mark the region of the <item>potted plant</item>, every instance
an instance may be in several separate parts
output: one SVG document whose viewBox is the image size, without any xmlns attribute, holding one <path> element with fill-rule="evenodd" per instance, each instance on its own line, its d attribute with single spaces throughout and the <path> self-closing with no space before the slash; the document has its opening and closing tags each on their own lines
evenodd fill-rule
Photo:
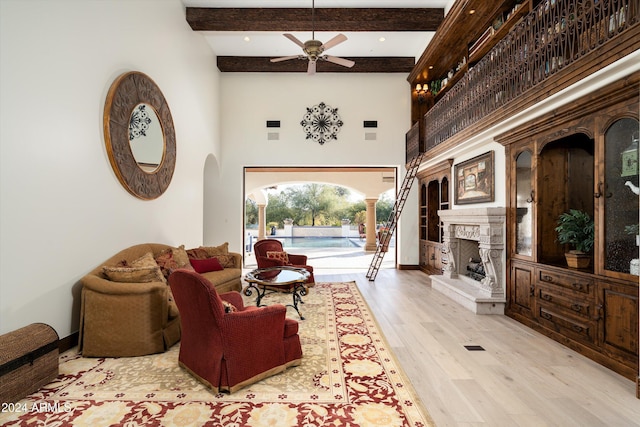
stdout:
<svg viewBox="0 0 640 427">
<path fill-rule="evenodd" d="M 570 211 L 562 214 L 558 217 L 556 230 L 557 234 L 557 240 L 562 244 L 569 244 L 573 249 L 565 254 L 568 266 L 574 268 L 585 268 L 589 266 L 591 258 L 589 254 L 594 244 L 594 223 L 591 217 L 586 212 L 575 209 L 570 209 Z"/>
</svg>

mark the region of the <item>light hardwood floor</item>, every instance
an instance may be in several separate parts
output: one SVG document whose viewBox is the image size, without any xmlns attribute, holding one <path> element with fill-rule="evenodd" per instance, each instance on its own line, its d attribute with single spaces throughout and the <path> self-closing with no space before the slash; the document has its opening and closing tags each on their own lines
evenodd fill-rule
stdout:
<svg viewBox="0 0 640 427">
<path fill-rule="evenodd" d="M 317 269 L 315 275 L 317 282 L 356 281 L 400 363 L 426 408 L 438 426 L 640 426 L 640 400 L 635 398 L 635 383 L 603 367 L 573 351 L 505 316 L 491 315 L 476 315 L 431 288 L 428 276 L 419 271 L 380 269 L 375 282 L 369 282 L 364 271 Z M 486 351 L 468 351 L 464 345 L 481 345 Z"/>
</svg>

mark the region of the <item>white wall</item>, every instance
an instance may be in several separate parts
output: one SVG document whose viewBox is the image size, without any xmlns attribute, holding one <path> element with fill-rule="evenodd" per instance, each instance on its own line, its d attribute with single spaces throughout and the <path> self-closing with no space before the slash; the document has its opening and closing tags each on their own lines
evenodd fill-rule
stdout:
<svg viewBox="0 0 640 427">
<path fill-rule="evenodd" d="M 205 242 L 212 245 L 226 240 L 237 250 L 241 250 L 244 200 L 242 183 L 244 166 L 393 166 L 399 168 L 401 181 L 405 172 L 405 135 L 410 127 L 410 88 L 405 74 L 375 74 L 321 73 L 310 75 L 301 73 L 283 74 L 227 73 L 221 75 L 221 106 L 223 161 L 220 171 L 220 186 L 215 186 L 215 193 L 205 196 L 216 200 L 215 214 L 207 215 L 207 220 L 215 217 L 215 223 L 205 234 Z M 308 108 L 320 103 L 324 102 L 334 108 L 338 108 L 338 113 L 344 123 L 336 140 L 327 142 L 323 145 L 307 139 L 300 123 Z M 402 216 L 399 232 L 399 264 L 418 264 L 417 215 L 417 191 L 413 189 Z M 279 141 L 267 141 L 267 133 L 275 130 L 266 128 L 266 120 L 280 120 Z M 365 140 L 365 120 L 378 120 L 377 140 Z"/>
<path fill-rule="evenodd" d="M 0 334 L 36 322 L 49 323 L 63 338 L 78 329 L 80 278 L 107 258 L 130 245 L 145 242 L 194 245 L 202 244 L 203 224 L 203 171 L 207 155 L 219 157 L 218 72 L 212 52 L 202 37 L 192 31 L 186 22 L 181 0 L 127 0 L 97 1 L 75 0 L 1 0 L 0 5 L 0 285 Z M 102 117 L 106 94 L 113 80 L 121 73 L 133 70 L 145 72 L 158 84 L 169 104 L 175 124 L 177 143 L 177 163 L 172 183 L 164 195 L 153 201 L 143 201 L 133 197 L 121 186 L 110 166 L 104 144 Z"/>
</svg>

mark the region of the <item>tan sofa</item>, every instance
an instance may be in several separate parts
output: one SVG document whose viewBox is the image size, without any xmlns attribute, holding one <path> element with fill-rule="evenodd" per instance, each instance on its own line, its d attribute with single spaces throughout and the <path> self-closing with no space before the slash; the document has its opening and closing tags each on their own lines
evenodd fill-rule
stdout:
<svg viewBox="0 0 640 427">
<path fill-rule="evenodd" d="M 180 340 L 181 333 L 179 312 L 173 300 L 165 277 L 171 272 L 166 270 L 152 279 L 146 277 L 141 281 L 137 281 L 136 277 L 114 278 L 114 272 L 119 274 L 134 262 L 149 253 L 160 262 L 161 254 L 179 254 L 186 255 L 183 247 L 177 248 L 165 244 L 150 243 L 136 245 L 119 252 L 98 266 L 81 279 L 82 284 L 79 341 L 79 350 L 85 357 L 122 357 L 146 355 L 165 351 Z M 202 273 L 221 293 L 241 289 L 242 259 L 240 254 L 227 252 L 227 264 L 223 270 Z M 186 260 L 180 265 L 172 265 L 178 268 L 192 268 Z M 153 267 L 137 269 L 151 271 Z M 193 250 L 202 253 L 201 247 Z"/>
</svg>

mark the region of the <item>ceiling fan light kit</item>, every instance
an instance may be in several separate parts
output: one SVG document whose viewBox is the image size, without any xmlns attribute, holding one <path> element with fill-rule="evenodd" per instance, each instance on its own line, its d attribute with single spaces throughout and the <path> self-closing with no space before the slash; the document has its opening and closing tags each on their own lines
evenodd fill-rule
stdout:
<svg viewBox="0 0 640 427">
<path fill-rule="evenodd" d="M 327 55 L 323 55 L 324 52 L 334 46 L 347 40 L 347 37 L 343 34 L 339 34 L 325 43 L 315 39 L 315 9 L 314 0 L 312 0 L 312 39 L 303 43 L 291 34 L 285 32 L 284 36 L 302 48 L 305 55 L 299 55 L 274 58 L 269 61 L 274 62 L 279 62 L 294 59 L 301 59 L 309 61 L 307 72 L 309 74 L 314 74 L 316 70 L 316 65 L 317 61 L 328 61 L 349 68 L 356 64 L 354 61 L 334 56 Z"/>
</svg>

